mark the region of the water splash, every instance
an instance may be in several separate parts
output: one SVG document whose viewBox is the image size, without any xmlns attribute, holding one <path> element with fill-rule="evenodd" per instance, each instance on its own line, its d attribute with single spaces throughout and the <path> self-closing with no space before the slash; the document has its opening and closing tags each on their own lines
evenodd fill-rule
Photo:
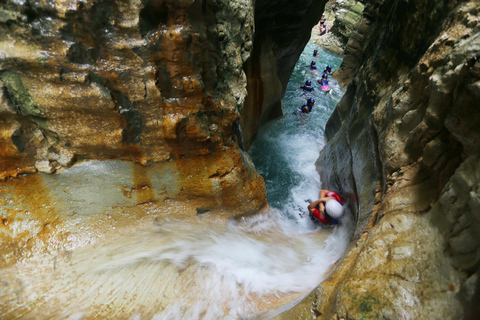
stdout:
<svg viewBox="0 0 480 320">
<path fill-rule="evenodd" d="M 282 304 L 299 298 L 317 285 L 331 266 L 340 257 L 348 242 L 348 234 L 344 232 L 345 228 L 307 231 L 299 227 L 279 211 L 273 211 L 238 221 L 215 221 L 200 219 L 193 221 L 167 220 L 156 226 L 145 227 L 133 233 L 123 234 L 92 246 L 79 249 L 69 255 L 55 261 L 56 266 L 52 268 L 52 260 L 35 261 L 7 270 L 2 270 L 5 283 L 22 283 L 22 301 L 37 307 L 34 311 L 25 310 L 25 315 L 77 319 L 106 316 L 113 317 L 138 317 L 142 319 L 227 319 L 252 318 Z M 10 303 L 7 296 L 15 290 L 10 285 L 11 292 L 3 290 L 1 300 L 4 307 Z M 20 310 L 22 306 L 18 305 L 12 309 Z"/>
<path fill-rule="evenodd" d="M 270 205 L 280 210 L 293 219 L 305 214 L 308 199 L 317 199 L 321 187 L 318 174 L 315 167 L 315 163 L 325 143 L 324 133 L 326 124 L 336 105 L 343 95 L 344 91 L 335 79 L 329 78 L 332 94 L 326 94 L 320 90 L 320 86 L 316 80 L 321 77 L 323 69 L 328 65 L 332 65 L 332 70 L 336 70 L 341 64 L 341 58 L 318 47 L 314 43 L 309 43 L 301 55 L 291 76 L 282 105 L 284 116 L 279 119 L 272 121 L 263 127 L 250 151 L 257 170 L 265 178 L 268 200 Z M 315 104 L 310 114 L 299 116 L 293 112 L 306 103 L 307 98 L 315 98 Z M 315 91 L 306 93 L 297 87 L 308 79 L 312 81 Z M 317 61 L 318 71 L 312 73 L 306 66 L 313 60 Z M 318 49 L 321 58 L 312 58 L 313 49 Z M 305 224 L 304 220 L 298 222 Z"/>
<path fill-rule="evenodd" d="M 285 117 L 265 125 L 251 151 L 257 169 L 265 178 L 271 211 L 238 221 L 213 220 L 206 217 L 189 220 L 170 219 L 134 230 L 120 231 L 112 237 L 91 245 L 66 252 L 34 257 L 2 271 L 2 285 L 0 289 L 0 313 L 5 318 L 33 318 L 79 319 L 92 318 L 155 319 L 243 319 L 261 316 L 270 317 L 276 314 L 281 306 L 301 298 L 318 285 L 335 262 L 341 257 L 349 242 L 353 224 L 348 213 L 341 225 L 333 229 L 322 229 L 315 225 L 306 214 L 306 200 L 317 198 L 320 185 L 314 164 L 324 143 L 324 125 L 342 93 L 340 87 L 332 80 L 333 95 L 326 95 L 318 90 L 313 93 L 316 103 L 312 113 L 305 117 L 297 117 L 292 112 L 305 102 L 306 97 L 297 87 L 312 75 L 304 66 L 312 59 L 313 45 L 309 44 L 302 55 L 289 84 L 283 105 Z M 322 58 L 317 64 L 327 63 L 336 68 L 341 63 L 338 58 L 320 50 Z"/>
</svg>

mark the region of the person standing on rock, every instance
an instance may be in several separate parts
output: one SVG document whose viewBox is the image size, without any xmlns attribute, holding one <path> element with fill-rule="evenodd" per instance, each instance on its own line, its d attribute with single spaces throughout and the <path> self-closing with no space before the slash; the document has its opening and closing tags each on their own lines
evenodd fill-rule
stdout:
<svg viewBox="0 0 480 320">
<path fill-rule="evenodd" d="M 319 31 L 319 35 L 322 35 L 326 33 L 326 18 L 324 14 L 323 14 L 320 20 Z"/>
<path fill-rule="evenodd" d="M 331 224 L 336 225 L 340 222 L 340 219 L 343 215 L 343 207 L 342 205 L 344 202 L 343 198 L 335 192 L 327 190 L 321 190 L 319 195 L 319 199 L 310 203 L 307 207 L 309 211 L 311 216 L 315 220 L 327 225 Z"/>
</svg>

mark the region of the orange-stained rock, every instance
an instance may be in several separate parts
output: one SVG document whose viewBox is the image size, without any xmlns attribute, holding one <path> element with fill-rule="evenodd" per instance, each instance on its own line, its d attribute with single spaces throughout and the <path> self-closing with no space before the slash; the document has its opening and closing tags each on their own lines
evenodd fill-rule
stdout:
<svg viewBox="0 0 480 320">
<path fill-rule="evenodd" d="M 71 248 L 95 241 L 111 231 L 112 226 L 123 227 L 142 219 L 153 219 L 160 216 L 195 217 L 198 212 L 208 212 L 221 218 L 254 214 L 267 206 L 263 179 L 257 174 L 247 154 L 239 148 L 236 130 L 246 94 L 246 79 L 242 67 L 250 52 L 253 33 L 253 9 L 250 2 L 153 0 L 83 1 L 56 0 L 25 3 L 9 1 L 1 8 L 0 29 L 0 199 L 2 267 L 39 253 Z"/>
<path fill-rule="evenodd" d="M 254 170 L 246 154 L 241 157 L 234 131 L 246 93 L 246 82 L 242 66 L 250 51 L 244 44 L 252 40 L 253 11 L 249 3 L 181 1 L 57 1 L 32 3 L 29 7 L 10 2 L 5 5 L 6 13 L 0 26 L 0 48 L 2 52 L 0 82 L 2 95 L 0 101 L 0 180 L 23 173 L 39 171 L 50 173 L 70 167 L 77 161 L 104 160 L 116 159 L 149 165 L 171 161 L 184 176 L 179 177 L 179 183 L 186 186 L 181 193 L 170 197 L 204 197 L 206 203 L 237 207 L 244 203 L 243 213 L 252 212 L 267 204 L 262 179 Z M 215 187 L 204 185 L 207 180 L 196 167 L 206 172 L 226 171 L 216 178 Z"/>
</svg>

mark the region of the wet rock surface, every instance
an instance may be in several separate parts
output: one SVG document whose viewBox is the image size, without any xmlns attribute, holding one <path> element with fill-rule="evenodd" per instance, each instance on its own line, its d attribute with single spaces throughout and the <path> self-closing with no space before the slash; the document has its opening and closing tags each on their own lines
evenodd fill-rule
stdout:
<svg viewBox="0 0 480 320">
<path fill-rule="evenodd" d="M 480 78 L 478 56 L 480 51 L 479 12 L 477 2 L 415 2 L 378 1 L 365 4 L 364 19 L 371 24 L 363 34 L 363 42 L 348 43 L 345 63 L 349 63 L 350 84 L 346 93 L 327 125 L 328 144 L 321 153 L 317 166 L 325 188 L 339 190 L 349 198 L 350 204 L 357 213 L 358 223 L 351 249 L 329 278 L 301 304 L 280 318 L 284 319 L 301 314 L 310 314 L 319 319 L 405 318 L 420 319 L 460 319 L 470 306 L 479 270 L 478 250 L 480 246 L 479 227 L 478 164 L 479 114 L 478 109 L 479 93 L 476 88 Z M 349 52 L 355 56 L 349 60 Z"/>
<path fill-rule="evenodd" d="M 315 36 L 315 43 L 341 56 L 345 56 L 345 49 L 349 40 L 353 37 L 352 33 L 357 33 L 360 26 L 357 26 L 357 22 L 362 21 L 362 14 L 364 6 L 360 1 L 344 0 L 340 1 L 329 1 L 325 9 L 325 12 L 327 21 L 326 23 L 328 32 L 320 37 L 319 34 L 319 25 L 314 28 L 311 36 Z"/>
<path fill-rule="evenodd" d="M 231 196 L 237 193 L 241 199 L 244 186 L 256 204 L 246 211 L 252 212 L 266 204 L 262 179 L 256 174 L 246 154 L 239 149 L 235 130 L 246 93 L 246 78 L 241 66 L 248 57 L 253 33 L 253 11 L 249 2 L 203 1 L 57 1 L 5 2 L 1 8 L 0 34 L 1 65 L 0 129 L 0 180 L 35 171 L 53 173 L 83 161 L 117 159 L 147 165 L 172 161 L 180 173 L 176 178 L 188 184 L 203 185 L 202 195 L 211 197 L 218 192 L 209 180 L 188 171 L 216 167 L 216 162 L 220 162 L 218 172 L 212 176 L 220 184 L 236 184 L 240 189 L 231 191 Z M 202 196 L 182 191 L 188 197 Z M 241 183 L 232 182 L 241 176 Z"/>
<path fill-rule="evenodd" d="M 201 208 L 220 218 L 256 213 L 267 205 L 263 179 L 256 172 L 248 156 L 239 146 L 238 123 L 246 94 L 246 78 L 242 67 L 250 52 L 253 34 L 253 9 L 249 1 L 55 1 L 5 1 L 0 6 L 0 200 L 2 257 L 1 266 L 9 266 L 27 257 L 68 248 L 76 238 L 81 244 L 91 242 L 116 228 L 127 226 L 143 218 L 153 220 L 159 216 L 172 214 L 181 217 L 197 217 L 196 209 Z"/>
</svg>

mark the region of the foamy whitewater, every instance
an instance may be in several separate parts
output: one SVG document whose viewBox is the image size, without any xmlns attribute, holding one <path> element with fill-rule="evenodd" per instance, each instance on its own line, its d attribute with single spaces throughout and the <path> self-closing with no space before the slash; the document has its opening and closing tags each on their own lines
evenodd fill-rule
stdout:
<svg viewBox="0 0 480 320">
<path fill-rule="evenodd" d="M 351 233 L 348 226 L 353 225 L 348 218 L 343 221 L 343 225 L 333 229 L 307 228 L 275 209 L 270 212 L 238 221 L 221 221 L 198 219 L 190 221 L 172 219 L 128 234 L 120 234 L 115 238 L 75 250 L 66 259 L 31 261 L 7 270 L 2 270 L 2 279 L 7 282 L 17 282 L 22 288 L 20 301 L 43 311 L 41 318 L 78 319 L 90 318 L 92 314 L 105 314 L 105 318 L 125 318 L 126 314 L 132 319 L 245 319 L 261 316 L 266 319 L 279 313 L 282 305 L 300 299 L 320 283 L 328 270 L 341 257 L 347 246 Z M 2 291 L 3 302 L 17 292 L 15 286 L 11 292 Z M 25 318 L 36 318 L 39 314 L 35 311 L 28 311 Z"/>
<path fill-rule="evenodd" d="M 316 102 L 312 113 L 306 116 L 295 115 L 293 111 L 304 103 L 307 97 L 297 86 L 308 78 L 314 80 L 321 75 L 314 75 L 304 66 L 310 63 L 314 46 L 309 43 L 296 67 L 283 104 L 285 117 L 265 125 L 250 153 L 258 170 L 265 179 L 271 211 L 241 220 L 223 221 L 201 217 L 188 221 L 171 219 L 76 250 L 65 260 L 55 262 L 52 269 L 51 261 L 34 261 L 3 271 L 5 280 L 22 283 L 22 296 L 19 300 L 47 311 L 45 316 L 60 314 L 60 319 L 82 319 L 92 314 L 104 314 L 106 318 L 125 318 L 128 314 L 131 320 L 150 319 L 245 319 L 257 317 L 268 318 L 280 313 L 282 305 L 300 300 L 319 284 L 336 261 L 341 258 L 349 242 L 353 229 L 353 220 L 347 211 L 340 225 L 333 228 L 323 228 L 313 222 L 307 214 L 308 199 L 317 199 L 321 186 L 315 168 L 315 162 L 324 143 L 324 129 L 327 119 L 343 93 L 338 85 L 332 80 L 333 95 L 326 95 L 318 90 L 313 93 Z M 324 64 L 331 64 L 334 70 L 340 65 L 340 59 L 318 48 L 322 58 L 317 60 L 320 74 Z M 2 291 L 3 302 L 16 292 Z M 26 319 L 39 316 L 25 311 Z"/>
</svg>

